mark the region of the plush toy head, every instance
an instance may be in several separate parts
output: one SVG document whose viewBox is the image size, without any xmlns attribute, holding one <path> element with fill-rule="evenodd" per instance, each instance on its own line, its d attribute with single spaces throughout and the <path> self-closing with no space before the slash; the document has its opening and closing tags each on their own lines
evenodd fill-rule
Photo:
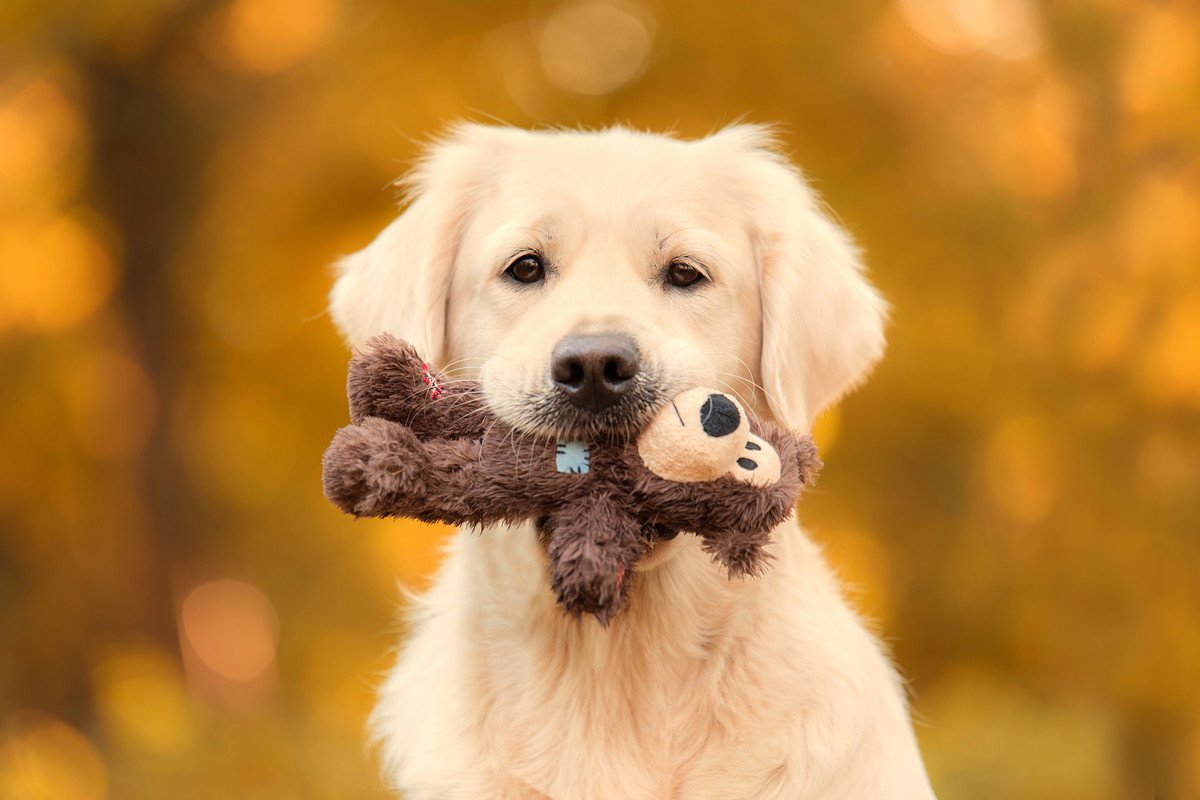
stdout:
<svg viewBox="0 0 1200 800">
<path fill-rule="evenodd" d="M 749 418 L 738 402 L 726 394 L 703 388 L 696 388 L 681 393 L 660 410 L 637 439 L 638 451 L 647 468 L 662 478 L 680 482 L 714 481 L 724 475 L 759 486 L 768 486 L 778 481 L 780 474 L 779 458 L 773 447 L 760 437 L 750 432 Z"/>
<path fill-rule="evenodd" d="M 561 605 L 571 614 L 589 613 L 605 624 L 616 614 L 629 592 L 636 565 L 656 542 L 686 531 L 700 535 L 705 549 L 735 577 L 761 571 L 771 530 L 791 514 L 802 486 L 811 481 L 820 463 L 810 439 L 754 419 L 731 397 L 715 390 L 692 388 L 665 404 L 635 441 L 545 441 L 510 429 L 489 410 L 475 381 L 447 381 L 409 346 L 387 335 L 373 339 L 352 361 L 348 383 L 353 424 L 339 431 L 324 458 L 325 493 L 338 507 L 357 516 L 404 516 L 430 521 L 479 525 L 537 520 L 550 563 L 551 587 Z"/>
</svg>

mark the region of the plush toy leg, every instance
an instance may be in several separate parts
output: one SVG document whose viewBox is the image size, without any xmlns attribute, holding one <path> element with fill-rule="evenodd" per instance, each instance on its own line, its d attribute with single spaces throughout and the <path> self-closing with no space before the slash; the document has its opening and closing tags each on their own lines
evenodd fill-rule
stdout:
<svg viewBox="0 0 1200 800">
<path fill-rule="evenodd" d="M 421 443 L 411 431 L 379 419 L 371 418 L 339 430 L 323 457 L 323 476 L 324 492 L 328 499 L 345 512 L 358 516 L 386 516 L 397 512 L 404 506 L 426 495 L 424 476 L 427 460 Z"/>
<path fill-rule="evenodd" d="M 480 435 L 495 418 L 487 411 L 479 385 L 472 381 L 450 380 L 423 359 L 411 345 L 385 333 L 369 339 L 350 361 L 347 386 L 352 422 L 358 423 L 369 417 L 378 417 L 398 422 L 412 429 L 421 438 L 454 438 Z"/>
<path fill-rule="evenodd" d="M 584 613 L 591 614 L 605 626 L 619 610 L 629 590 L 634 565 L 648 553 L 649 543 L 638 520 L 613 497 L 603 494 L 584 495 L 576 502 L 566 504 L 547 519 L 543 529 L 549 552 L 552 589 L 563 609 L 577 617 Z"/>
<path fill-rule="evenodd" d="M 529 499 L 499 490 L 488 491 L 487 470 L 481 468 L 480 444 L 476 441 L 455 439 L 422 441 L 409 429 L 392 421 L 368 417 L 361 423 L 339 430 L 323 458 L 323 477 L 326 496 L 342 510 L 357 516 L 401 516 L 453 524 L 487 524 L 505 519 L 519 519 L 529 515 Z"/>
</svg>

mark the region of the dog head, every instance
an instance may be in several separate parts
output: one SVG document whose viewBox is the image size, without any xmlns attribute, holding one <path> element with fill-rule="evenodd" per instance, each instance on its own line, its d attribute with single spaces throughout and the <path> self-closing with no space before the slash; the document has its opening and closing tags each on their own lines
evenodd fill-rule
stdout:
<svg viewBox="0 0 1200 800">
<path fill-rule="evenodd" d="M 669 398 L 692 386 L 717 386 L 758 413 L 798 429 L 806 429 L 817 413 L 862 379 L 882 353 L 885 304 L 863 276 L 857 252 L 796 171 L 775 153 L 766 128 L 738 125 L 701 140 L 685 141 L 618 128 L 597 132 L 537 131 L 463 124 L 433 146 L 406 181 L 408 208 L 366 249 L 341 261 L 331 299 L 333 316 L 353 344 L 384 330 L 406 338 L 453 373 L 481 379 L 488 402 L 500 417 L 520 430 L 565 438 L 641 430 Z"/>
</svg>

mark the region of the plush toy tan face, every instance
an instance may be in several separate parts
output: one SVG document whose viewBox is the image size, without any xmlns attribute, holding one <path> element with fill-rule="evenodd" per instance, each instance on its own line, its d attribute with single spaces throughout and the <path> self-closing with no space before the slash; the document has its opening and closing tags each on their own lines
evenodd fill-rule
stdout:
<svg viewBox="0 0 1200 800">
<path fill-rule="evenodd" d="M 766 441 L 750 432 L 748 417 L 738 402 L 725 394 L 706 388 L 695 388 L 678 395 L 655 416 L 638 439 L 638 450 L 646 467 L 662 478 L 679 482 L 711 481 L 727 474 L 739 480 L 759 486 L 767 486 L 779 481 L 781 468 L 778 454 Z"/>
</svg>

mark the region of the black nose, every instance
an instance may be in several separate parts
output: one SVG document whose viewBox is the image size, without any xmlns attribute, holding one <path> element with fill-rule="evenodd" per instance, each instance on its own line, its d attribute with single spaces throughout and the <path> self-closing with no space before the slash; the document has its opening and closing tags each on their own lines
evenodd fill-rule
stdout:
<svg viewBox="0 0 1200 800">
<path fill-rule="evenodd" d="M 702 427 L 706 434 L 712 437 L 717 438 L 731 434 L 737 429 L 740 423 L 740 414 L 736 405 L 726 396 L 719 394 L 710 394 L 700 408 L 700 419 Z"/>
<path fill-rule="evenodd" d="M 639 368 L 638 352 L 632 338 L 621 334 L 603 334 L 584 336 L 568 336 L 558 343 L 552 355 L 551 372 L 555 384 L 566 393 L 570 401 L 578 407 L 594 411 L 600 411 L 615 404 L 630 385 Z"/>
</svg>

